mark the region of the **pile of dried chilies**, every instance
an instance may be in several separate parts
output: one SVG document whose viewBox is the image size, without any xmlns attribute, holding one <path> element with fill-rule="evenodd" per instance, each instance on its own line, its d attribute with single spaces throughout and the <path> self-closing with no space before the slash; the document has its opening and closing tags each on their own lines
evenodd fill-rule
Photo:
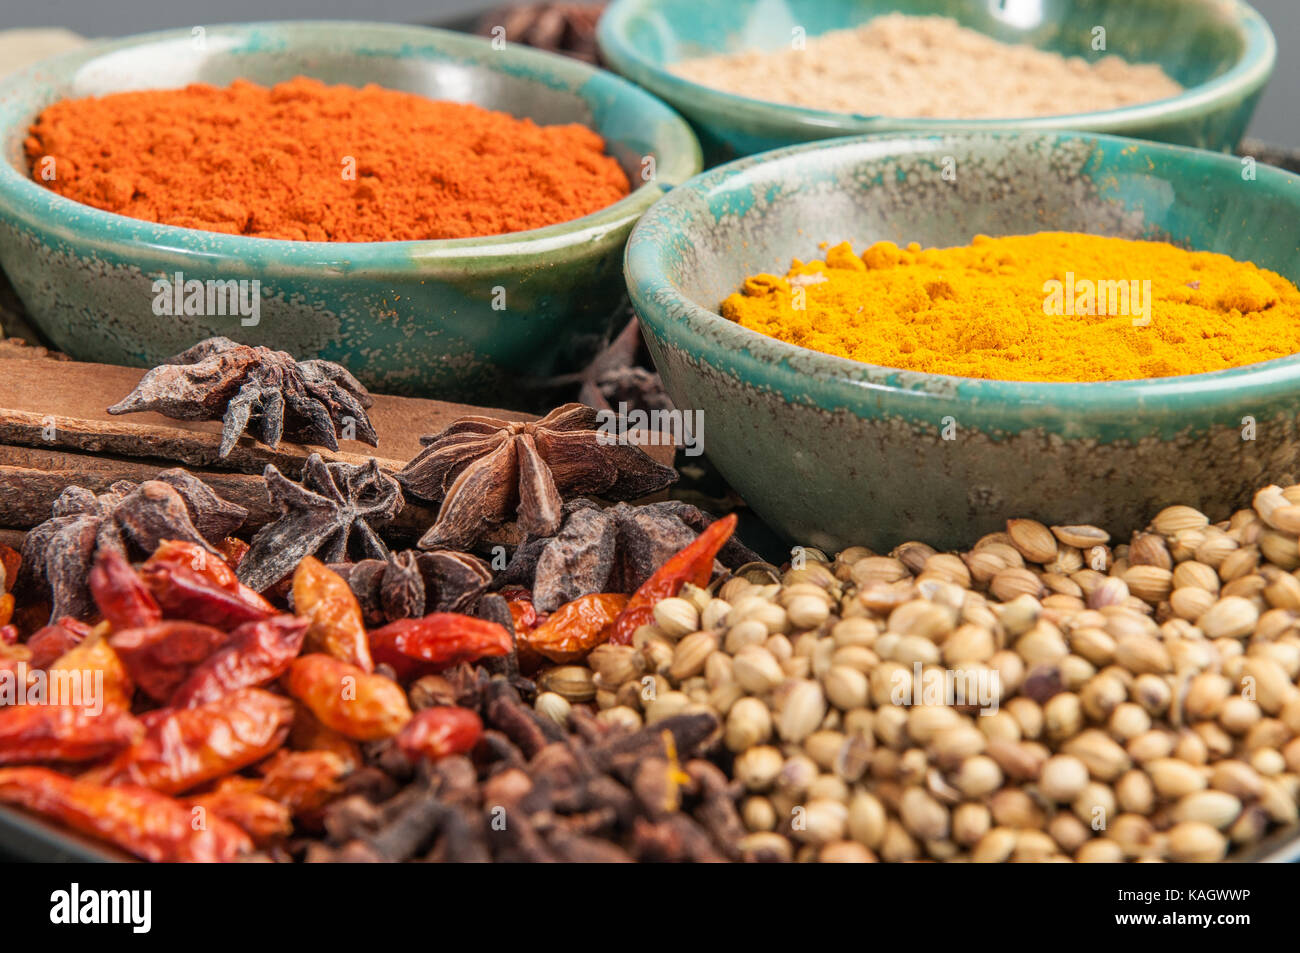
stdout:
<svg viewBox="0 0 1300 953">
<path fill-rule="evenodd" d="M 31 698 L 0 699 L 0 802 L 36 811 L 151 861 L 228 861 L 246 858 L 330 860 L 485 859 L 734 859 L 739 820 L 731 788 L 722 773 L 699 755 L 716 740 L 718 720 L 710 714 L 687 714 L 672 723 L 641 732 L 572 712 L 572 730 L 533 710 L 534 683 L 521 675 L 548 659 L 576 657 L 602 641 L 625 641 L 648 617 L 654 603 L 690 581 L 708 582 L 716 555 L 734 528 L 734 517 L 716 522 L 633 593 L 589 593 L 545 616 L 534 610 L 528 590 L 516 587 L 475 599 L 479 616 L 438 611 L 369 628 L 350 582 L 310 555 L 300 560 L 286 588 L 268 598 L 242 584 L 236 571 L 247 547 L 228 539 L 220 556 L 204 541 L 163 539 L 137 568 L 118 546 L 101 546 L 85 581 L 99 622 L 58 617 L 21 642 L 10 618 L 14 596 L 5 593 L 0 675 Z M 16 576 L 17 553 L 6 551 L 6 578 Z M 141 535 L 146 521 L 133 512 L 127 528 Z M 54 683 L 80 690 L 55 698 Z M 512 816 L 506 825 L 489 823 L 502 810 Z"/>
</svg>

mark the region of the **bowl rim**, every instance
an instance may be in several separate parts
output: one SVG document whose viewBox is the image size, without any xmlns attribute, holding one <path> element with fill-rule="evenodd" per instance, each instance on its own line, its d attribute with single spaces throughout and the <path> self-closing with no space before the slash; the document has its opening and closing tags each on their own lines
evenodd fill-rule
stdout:
<svg viewBox="0 0 1300 953">
<path fill-rule="evenodd" d="M 1245 96 L 1266 84 L 1276 65 L 1277 41 L 1266 19 L 1244 0 L 1195 0 L 1208 9 L 1222 9 L 1231 16 L 1244 45 L 1240 56 L 1227 72 L 1170 97 L 1107 110 L 1039 116 L 971 119 L 908 117 L 846 113 L 792 105 L 734 94 L 688 80 L 643 55 L 628 38 L 628 26 L 632 18 L 655 4 L 655 0 L 612 0 L 597 25 L 597 42 L 602 55 L 611 67 L 673 104 L 690 102 L 689 115 L 698 111 L 810 130 L 838 130 L 841 135 L 891 129 L 936 133 L 965 129 L 993 131 L 1004 127 L 1027 131 L 1057 129 L 1122 131 L 1197 116 L 1218 102 Z"/>
<path fill-rule="evenodd" d="M 473 61 L 476 66 L 513 73 L 520 67 L 532 67 L 533 75 L 523 77 L 536 83 L 538 73 L 576 94 L 594 80 L 663 114 L 668 143 L 675 147 L 672 155 L 656 154 L 655 179 L 637 186 L 616 202 L 581 217 L 535 229 L 469 238 L 354 242 L 304 241 L 236 235 L 148 221 L 110 212 L 64 197 L 39 184 L 9 162 L 0 158 L 0 210 L 42 232 L 94 247 L 144 246 L 182 258 L 197 253 L 213 261 L 244 261 L 282 273 L 299 268 L 339 267 L 354 273 L 406 263 L 455 264 L 485 258 L 499 265 L 598 241 L 609 233 L 629 226 L 664 193 L 699 172 L 704 164 L 698 139 L 686 121 L 670 104 L 617 74 L 567 57 L 511 43 L 503 50 L 492 49 L 492 40 L 456 31 L 418 25 L 346 20 L 311 19 L 214 24 L 204 27 L 209 37 L 249 38 L 260 32 L 273 31 L 290 43 L 325 30 L 336 31 L 347 46 L 386 43 L 385 56 L 404 58 L 437 50 L 449 53 L 455 62 Z M 97 41 L 34 63 L 0 82 L 0 111 L 30 104 L 30 84 L 69 79 L 79 69 L 109 55 L 134 48 L 192 38 L 192 27 Z M 0 127 L 0 135 L 14 127 L 11 118 Z"/>
<path fill-rule="evenodd" d="M 775 178 L 784 164 L 796 163 L 809 152 L 843 152 L 857 159 L 885 160 L 895 155 L 932 153 L 978 142 L 1029 138 L 1051 143 L 1075 139 L 1158 152 L 1178 161 L 1208 161 L 1239 172 L 1237 157 L 1200 149 L 1098 133 L 1050 130 L 1025 132 L 971 131 L 906 135 L 880 133 L 802 143 L 742 158 L 710 169 L 678 187 L 641 218 L 628 240 L 623 269 L 634 309 L 650 333 L 687 352 L 693 361 L 707 364 L 748 384 L 761 383 L 784 394 L 789 400 L 834 410 L 874 402 L 885 395 L 936 403 L 954 400 L 997 406 L 1069 407 L 1073 414 L 1092 419 L 1134 414 L 1137 409 L 1167 408 L 1192 413 L 1220 406 L 1225 398 L 1247 399 L 1294 391 L 1300 376 L 1300 352 L 1263 362 L 1189 375 L 1104 381 L 1021 381 L 953 376 L 874 365 L 805 348 L 748 329 L 699 304 L 681 292 L 669 276 L 659 235 L 684 230 L 690 197 L 703 197 L 736 177 L 760 170 Z M 1256 179 L 1294 189 L 1300 206 L 1300 176 L 1260 163 Z"/>
</svg>

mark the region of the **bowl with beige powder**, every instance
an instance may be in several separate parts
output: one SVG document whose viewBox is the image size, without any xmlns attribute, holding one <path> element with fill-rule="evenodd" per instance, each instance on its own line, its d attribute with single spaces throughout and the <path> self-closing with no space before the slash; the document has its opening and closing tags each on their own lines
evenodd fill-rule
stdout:
<svg viewBox="0 0 1300 953">
<path fill-rule="evenodd" d="M 677 107 L 694 124 L 709 157 L 715 161 L 815 139 L 878 132 L 945 132 L 957 129 L 1079 129 L 1230 151 L 1240 139 L 1274 67 L 1277 46 L 1266 21 L 1243 0 L 1050 0 L 1043 2 L 980 0 L 734 0 L 722 4 L 689 0 L 614 0 L 599 23 L 600 50 L 611 67 Z"/>
<path fill-rule="evenodd" d="M 1162 506 L 1185 501 L 1222 520 L 1262 484 L 1290 485 L 1300 471 L 1300 176 L 1212 152 L 1105 135 L 1049 132 L 855 137 L 805 144 L 722 165 L 675 189 L 644 216 L 629 240 L 625 269 L 631 298 L 657 369 L 676 408 L 703 413 L 704 452 L 762 519 L 791 540 L 833 552 L 857 543 L 884 552 L 910 538 L 952 548 L 1002 528 L 1008 510 L 1110 530 L 1144 525 Z"/>
</svg>

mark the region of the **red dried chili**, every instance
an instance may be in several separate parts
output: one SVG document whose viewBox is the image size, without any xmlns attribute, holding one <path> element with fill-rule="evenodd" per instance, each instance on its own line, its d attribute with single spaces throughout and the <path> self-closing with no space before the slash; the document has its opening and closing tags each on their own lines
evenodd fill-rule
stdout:
<svg viewBox="0 0 1300 953">
<path fill-rule="evenodd" d="M 84 762 L 110 755 L 140 740 L 144 733 L 144 726 L 126 711 L 111 709 L 99 711 L 68 705 L 39 705 L 27 704 L 0 708 L 0 764 L 40 762 Z"/>
<path fill-rule="evenodd" d="M 0 803 L 14 804 L 57 820 L 83 833 L 102 838 L 143 859 L 155 862 L 231 862 L 253 847 L 243 830 L 218 817 L 208 819 L 205 825 L 196 828 L 191 808 L 173 798 L 136 786 L 108 787 L 69 777 L 49 769 L 37 767 L 0 768 Z"/>
<path fill-rule="evenodd" d="M 476 713 L 467 709 L 453 706 L 429 708 L 417 713 L 398 735 L 396 741 L 399 748 L 413 760 L 423 759 L 434 761 L 450 755 L 467 753 L 475 747 L 483 732 L 482 721 Z"/>
<path fill-rule="evenodd" d="M 483 658 L 504 656 L 514 647 L 509 633 L 500 623 L 456 613 L 432 613 L 421 618 L 397 620 L 370 633 L 370 645 L 376 661 L 392 666 L 400 677 L 406 677 L 420 670 L 421 666 L 414 663 L 425 663 L 428 669 L 437 670 L 462 662 L 472 662 Z"/>
<path fill-rule="evenodd" d="M 314 557 L 308 556 L 302 559 L 292 576 L 292 588 L 295 612 L 310 621 L 305 640 L 307 651 L 324 653 L 357 666 L 368 672 L 373 671 L 373 663 L 360 605 L 347 582 Z"/>
<path fill-rule="evenodd" d="M 186 709 L 159 709 L 141 716 L 147 730 L 143 741 L 122 753 L 114 761 L 83 776 L 87 780 L 113 785 L 136 784 L 169 794 L 181 793 L 259 761 L 283 744 L 293 717 L 293 705 L 288 699 L 260 689 L 245 688 L 202 706 Z"/>
<path fill-rule="evenodd" d="M 712 575 L 715 557 L 734 532 L 738 521 L 735 514 L 729 514 L 706 527 L 693 541 L 667 560 L 635 593 L 614 622 L 608 641 L 614 644 L 631 644 L 636 629 L 653 621 L 653 607 L 661 600 L 675 596 L 687 582 L 702 587 L 707 585 Z"/>
<path fill-rule="evenodd" d="M 518 638 L 521 644 L 554 662 L 568 662 L 582 658 L 594 647 L 608 638 L 610 625 L 629 602 L 629 597 L 621 593 L 597 593 L 582 596 L 562 606 L 554 612 L 539 626 Z"/>
<path fill-rule="evenodd" d="M 275 614 L 275 608 L 261 596 L 241 584 L 226 562 L 193 544 L 166 540 L 142 566 L 141 572 L 144 582 L 168 618 L 189 620 L 227 629 Z"/>
<path fill-rule="evenodd" d="M 323 724 L 354 740 L 363 741 L 379 740 L 396 734 L 412 717 L 405 693 L 399 684 L 384 676 L 366 672 L 359 667 L 324 654 L 314 653 L 301 656 L 292 663 L 287 678 L 289 693 L 306 705 Z"/>
<path fill-rule="evenodd" d="M 101 549 L 88 576 L 88 585 L 93 598 L 103 617 L 115 630 L 152 625 L 162 619 L 162 613 L 158 604 L 125 557 L 115 549 Z"/>
<path fill-rule="evenodd" d="M 171 699 L 171 705 L 178 708 L 187 708 L 211 702 L 237 689 L 264 685 L 279 677 L 299 654 L 307 628 L 307 620 L 282 615 L 244 624 L 231 633 L 227 642 L 199 664 L 176 690 Z"/>
</svg>

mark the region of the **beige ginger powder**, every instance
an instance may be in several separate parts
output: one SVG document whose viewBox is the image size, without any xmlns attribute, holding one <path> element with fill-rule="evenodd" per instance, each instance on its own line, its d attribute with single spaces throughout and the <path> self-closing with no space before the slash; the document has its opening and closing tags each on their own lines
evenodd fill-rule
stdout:
<svg viewBox="0 0 1300 953">
<path fill-rule="evenodd" d="M 676 74 L 697 83 L 747 97 L 824 110 L 867 115 L 932 118 L 1014 118 L 1100 111 L 1166 98 L 1178 94 L 1183 88 L 1157 65 L 1131 63 L 1111 54 L 1092 62 L 1022 45 L 1006 44 L 945 18 L 886 14 L 857 27 L 808 38 L 804 47 L 765 52 L 749 51 L 685 60 L 670 66 Z"/>
</svg>

